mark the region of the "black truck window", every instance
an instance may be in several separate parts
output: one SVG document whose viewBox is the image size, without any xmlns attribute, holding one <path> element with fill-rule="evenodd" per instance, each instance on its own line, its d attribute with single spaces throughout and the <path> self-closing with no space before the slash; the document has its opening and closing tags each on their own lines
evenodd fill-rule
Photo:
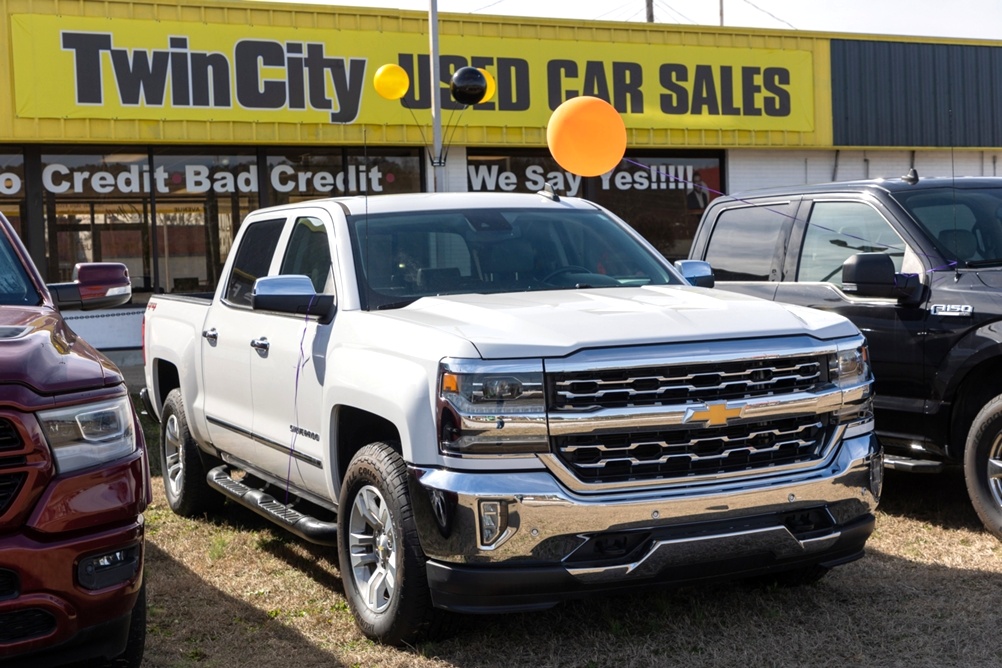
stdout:
<svg viewBox="0 0 1002 668">
<path fill-rule="evenodd" d="M 822 281 L 841 286 L 841 270 L 843 262 L 852 255 L 863 252 L 885 252 L 893 258 L 896 272 L 901 272 L 905 248 L 905 244 L 882 215 L 864 202 L 816 202 L 812 208 L 801 253 L 798 275 L 798 281 Z"/>
<path fill-rule="evenodd" d="M 790 218 L 779 206 L 744 207 L 724 210 L 718 217 L 708 244 L 705 259 L 713 268 L 717 281 L 768 281 L 773 271 L 778 248 Z"/>
</svg>

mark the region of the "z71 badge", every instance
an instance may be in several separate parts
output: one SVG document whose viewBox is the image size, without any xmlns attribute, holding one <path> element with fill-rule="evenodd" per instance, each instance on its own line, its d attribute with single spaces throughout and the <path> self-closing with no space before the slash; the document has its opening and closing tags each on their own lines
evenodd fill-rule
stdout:
<svg viewBox="0 0 1002 668">
<path fill-rule="evenodd" d="M 930 311 L 931 315 L 969 317 L 973 315 L 974 309 L 972 305 L 960 304 L 952 304 L 948 305 L 938 304 L 934 304 L 930 306 Z"/>
</svg>

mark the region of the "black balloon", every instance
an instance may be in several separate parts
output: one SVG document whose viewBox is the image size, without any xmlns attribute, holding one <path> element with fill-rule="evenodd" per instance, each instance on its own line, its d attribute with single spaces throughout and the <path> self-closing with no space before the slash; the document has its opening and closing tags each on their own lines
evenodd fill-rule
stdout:
<svg viewBox="0 0 1002 668">
<path fill-rule="evenodd" d="M 461 104 L 468 105 L 478 104 L 485 97 L 487 90 L 487 81 L 482 72 L 476 67 L 466 66 L 458 69 L 452 77 L 450 88 L 453 99 Z"/>
</svg>

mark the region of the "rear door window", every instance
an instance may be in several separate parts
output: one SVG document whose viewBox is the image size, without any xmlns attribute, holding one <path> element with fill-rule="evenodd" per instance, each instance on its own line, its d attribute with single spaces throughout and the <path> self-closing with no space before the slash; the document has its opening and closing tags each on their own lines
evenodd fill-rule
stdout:
<svg viewBox="0 0 1002 668">
<path fill-rule="evenodd" d="M 267 275 L 280 236 L 286 219 L 280 218 L 244 223 L 250 226 L 245 231 L 241 240 L 227 281 L 223 298 L 231 304 L 250 308 L 253 285 L 257 278 Z"/>
<path fill-rule="evenodd" d="M 719 214 L 708 243 L 705 259 L 713 268 L 717 281 L 759 281 L 780 280 L 779 271 L 783 256 L 785 240 L 793 220 L 792 207 L 788 204 L 779 204 L 726 209 Z"/>
</svg>

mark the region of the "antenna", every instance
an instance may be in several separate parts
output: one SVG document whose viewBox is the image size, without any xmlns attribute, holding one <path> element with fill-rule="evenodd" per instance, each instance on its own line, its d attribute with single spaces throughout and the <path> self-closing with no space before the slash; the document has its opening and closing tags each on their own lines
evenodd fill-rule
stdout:
<svg viewBox="0 0 1002 668">
<path fill-rule="evenodd" d="M 919 176 L 916 169 L 913 167 L 909 169 L 908 173 L 902 176 L 901 180 L 911 185 L 915 185 L 919 180 Z"/>
<path fill-rule="evenodd" d="M 545 183 L 542 190 L 537 191 L 537 194 L 552 200 L 552 201 L 556 202 L 560 201 L 560 197 L 556 192 L 553 186 L 549 183 Z"/>
</svg>

